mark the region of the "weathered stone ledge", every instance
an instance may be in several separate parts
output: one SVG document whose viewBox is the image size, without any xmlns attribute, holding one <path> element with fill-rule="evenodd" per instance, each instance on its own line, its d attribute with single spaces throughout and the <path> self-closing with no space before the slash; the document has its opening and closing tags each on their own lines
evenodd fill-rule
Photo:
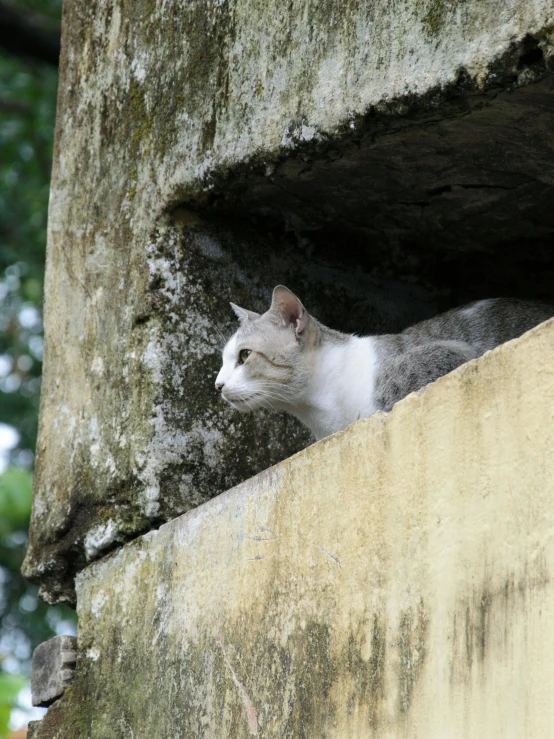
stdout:
<svg viewBox="0 0 554 739">
<path fill-rule="evenodd" d="M 317 444 L 88 567 L 78 577 L 80 659 L 77 679 L 69 694 L 49 710 L 39 738 L 75 739 L 77 729 L 88 739 L 114 739 L 126 736 L 166 739 L 170 736 L 238 739 L 251 736 L 303 739 L 400 739 L 468 739 L 551 736 L 553 727 L 554 586 L 554 320 L 468 364 L 398 404 L 389 415 L 377 415 Z"/>
</svg>

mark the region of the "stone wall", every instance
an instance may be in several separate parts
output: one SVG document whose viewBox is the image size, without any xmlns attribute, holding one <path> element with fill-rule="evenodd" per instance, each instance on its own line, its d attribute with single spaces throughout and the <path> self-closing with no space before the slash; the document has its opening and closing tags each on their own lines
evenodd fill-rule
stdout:
<svg viewBox="0 0 554 739">
<path fill-rule="evenodd" d="M 441 737 L 446 714 L 450 737 L 550 736 L 552 610 L 552 324 L 467 365 L 384 416 L 377 416 L 292 456 L 311 441 L 292 419 L 237 415 L 213 390 L 223 340 L 236 326 L 228 300 L 262 311 L 276 283 L 285 283 L 301 296 L 310 312 L 333 328 L 360 333 L 393 331 L 467 300 L 504 295 L 553 299 L 554 9 L 551 0 L 404 0 L 265 2 L 238 0 L 73 0 L 64 7 L 63 44 L 47 255 L 44 376 L 30 542 L 24 570 L 49 602 L 77 603 L 80 617 L 77 681 L 34 731 L 41 739 L 276 736 L 305 737 Z"/>
<path fill-rule="evenodd" d="M 554 320 L 458 370 L 398 404 L 389 415 L 380 414 L 361 421 L 126 546 L 79 574 L 77 588 L 80 619 L 78 676 L 70 692 L 50 708 L 39 733 L 40 739 L 128 739 L 283 737 L 298 739 L 443 739 L 548 738 L 554 734 L 552 655 L 554 646 Z"/>
<path fill-rule="evenodd" d="M 552 184 L 552 82 L 554 9 L 550 0 L 470 1 L 439 0 L 292 3 L 251 2 L 75 0 L 65 6 L 58 115 L 49 222 L 45 317 L 45 363 L 32 524 L 24 574 L 38 582 L 48 602 L 74 602 L 74 574 L 112 548 L 190 509 L 305 446 L 310 438 L 290 419 L 242 418 L 221 404 L 211 387 L 218 366 L 221 337 L 235 327 L 228 299 L 261 310 L 278 281 L 297 291 L 315 316 L 337 328 L 357 332 L 395 330 L 467 299 L 505 294 L 551 298 Z"/>
</svg>

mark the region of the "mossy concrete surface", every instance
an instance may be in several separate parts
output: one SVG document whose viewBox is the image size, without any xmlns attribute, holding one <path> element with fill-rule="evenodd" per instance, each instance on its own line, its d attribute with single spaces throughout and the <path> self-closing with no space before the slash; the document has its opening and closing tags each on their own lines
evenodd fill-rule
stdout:
<svg viewBox="0 0 554 739">
<path fill-rule="evenodd" d="M 553 736 L 554 638 L 554 320 L 458 370 L 398 404 L 389 415 L 380 414 L 361 421 L 139 539 L 81 572 L 77 579 L 80 654 L 76 683 L 48 712 L 38 736 L 42 739 L 125 739 L 284 737 L 292 739 L 468 739 Z"/>
<path fill-rule="evenodd" d="M 41 584 L 41 593 L 49 602 L 74 601 L 73 577 L 82 567 L 121 543 L 184 512 L 304 446 L 308 437 L 289 420 L 242 419 L 217 403 L 212 386 L 221 342 L 213 319 L 228 332 L 234 324 L 222 314 L 226 300 L 253 299 L 249 307 L 262 307 L 273 284 L 301 271 L 296 262 L 271 263 L 272 243 L 260 252 L 258 235 L 242 236 L 231 227 L 220 238 L 190 210 L 210 203 L 210 195 L 255 164 L 271 174 L 273 165 L 304 149 L 351 134 L 364 116 L 378 111 L 392 119 L 422 99 L 435 106 L 437 94 L 464 79 L 474 91 L 504 77 L 504 65 L 515 69 L 512 87 L 535 81 L 533 61 L 519 70 L 509 53 L 528 39 L 541 51 L 539 78 L 549 65 L 554 11 L 550 0 L 368 1 L 305 0 L 291 4 L 261 1 L 74 0 L 64 6 L 57 128 L 50 208 L 45 296 L 45 365 L 30 542 L 24 573 Z M 300 281 L 322 303 L 336 299 L 336 280 L 329 274 Z M 412 295 L 403 318 L 421 318 L 432 309 L 432 298 L 407 284 L 399 292 Z M 241 251 L 249 254 L 247 263 L 224 280 L 225 269 Z M 366 304 L 347 287 L 338 296 L 344 305 Z"/>
</svg>

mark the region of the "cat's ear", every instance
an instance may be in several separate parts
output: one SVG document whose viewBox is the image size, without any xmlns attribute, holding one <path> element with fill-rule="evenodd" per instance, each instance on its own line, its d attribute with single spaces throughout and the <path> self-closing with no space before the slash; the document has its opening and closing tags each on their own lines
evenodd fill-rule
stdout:
<svg viewBox="0 0 554 739">
<path fill-rule="evenodd" d="M 235 314 L 241 323 L 242 324 L 248 321 L 254 320 L 260 317 L 260 314 L 242 308 L 231 302 L 230 304 Z"/>
<path fill-rule="evenodd" d="M 293 327 L 298 338 L 306 326 L 309 318 L 309 315 L 299 299 L 285 286 L 280 285 L 274 288 L 270 312 L 276 317 L 278 322 L 285 325 Z"/>
</svg>

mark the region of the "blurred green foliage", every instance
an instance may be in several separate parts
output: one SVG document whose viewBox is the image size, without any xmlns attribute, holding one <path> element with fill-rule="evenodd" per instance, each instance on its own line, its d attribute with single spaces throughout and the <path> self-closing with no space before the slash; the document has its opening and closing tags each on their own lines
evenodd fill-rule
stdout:
<svg viewBox="0 0 554 739">
<path fill-rule="evenodd" d="M 17 696 L 25 684 L 25 678 L 18 675 L 3 673 L 0 676 L 0 736 L 7 736 L 9 723 L 12 710 L 17 703 Z"/>
<path fill-rule="evenodd" d="M 17 706 L 17 698 L 20 690 L 27 682 L 30 670 L 30 657 L 35 646 L 54 635 L 58 630 L 65 634 L 71 632 L 75 621 L 75 614 L 65 606 L 49 607 L 38 598 L 36 587 L 25 582 L 20 575 L 19 570 L 25 553 L 32 495 L 32 475 L 28 470 L 11 467 L 0 476 L 0 696 L 0 739 L 6 736 L 7 723 L 11 710 Z"/>
<path fill-rule="evenodd" d="M 25 63 L 0 52 L 0 421 L 14 426 L 21 437 L 14 455 L 16 462 L 27 464 L 35 444 L 42 355 L 42 333 L 41 310 L 48 197 L 55 110 L 57 75 L 55 70 L 43 65 Z"/>
<path fill-rule="evenodd" d="M 41 311 L 48 198 L 57 88 L 57 71 L 48 65 L 23 61 L 0 52 L 0 421 L 14 426 L 21 436 L 13 460 L 28 466 L 35 446 L 42 356 L 42 336 Z M 50 29 L 59 26 L 61 15 L 61 0 L 21 0 L 9 3 L 15 9 L 24 13 L 37 25 Z"/>
<path fill-rule="evenodd" d="M 0 548 L 4 539 L 16 531 L 24 529 L 28 523 L 29 512 L 31 507 L 32 495 L 32 477 L 26 470 L 10 468 L 0 478 Z"/>
<path fill-rule="evenodd" d="M 0 739 L 6 735 L 8 718 L 30 673 L 30 657 L 35 646 L 59 631 L 69 633 L 76 617 L 65 607 L 49 607 L 38 599 L 36 587 L 22 580 L 19 570 L 25 553 L 31 504 L 32 466 L 36 436 L 42 353 L 42 300 L 47 212 L 57 86 L 57 71 L 48 65 L 16 58 L 0 51 L 0 423 L 17 430 L 18 441 L 10 454 L 10 467 L 0 474 Z M 61 0 L 12 0 L 7 4 L 26 15 L 34 23 L 47 29 L 59 28 L 61 16 Z"/>
</svg>

